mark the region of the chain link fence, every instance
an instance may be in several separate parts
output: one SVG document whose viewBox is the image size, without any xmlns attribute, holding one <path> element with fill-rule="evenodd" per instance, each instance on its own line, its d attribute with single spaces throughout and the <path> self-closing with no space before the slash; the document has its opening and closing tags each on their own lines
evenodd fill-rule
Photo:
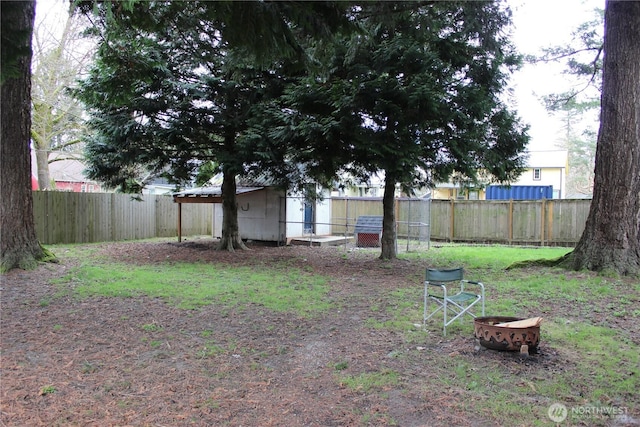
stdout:
<svg viewBox="0 0 640 427">
<path fill-rule="evenodd" d="M 381 243 L 383 210 L 382 198 L 361 198 L 335 197 L 331 199 L 332 206 L 331 227 L 331 234 L 333 238 L 342 238 L 336 243 L 348 249 L 379 249 Z M 431 232 L 430 224 L 431 214 L 431 199 L 413 198 L 397 198 L 396 203 L 396 246 L 397 252 L 408 252 L 429 249 Z M 321 236 L 307 235 L 309 245 L 313 244 L 313 239 L 322 240 Z"/>
</svg>

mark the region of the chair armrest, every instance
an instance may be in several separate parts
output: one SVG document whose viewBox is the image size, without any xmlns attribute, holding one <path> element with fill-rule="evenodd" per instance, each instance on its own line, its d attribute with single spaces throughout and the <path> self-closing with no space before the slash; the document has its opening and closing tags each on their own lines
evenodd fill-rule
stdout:
<svg viewBox="0 0 640 427">
<path fill-rule="evenodd" d="M 428 281 L 424 281 L 424 284 L 427 285 L 432 286 L 445 287 L 447 286 L 443 283 L 436 283 Z"/>
<path fill-rule="evenodd" d="M 425 287 L 425 292 L 427 291 L 427 287 L 430 286 L 439 287 L 442 289 L 443 295 L 446 299 L 447 295 L 447 289 L 446 284 L 442 283 L 434 283 L 429 281 L 425 281 L 424 283 Z"/>
<path fill-rule="evenodd" d="M 482 282 L 474 281 L 463 279 L 462 282 L 467 284 L 474 285 L 480 288 L 483 295 L 484 295 L 484 285 Z"/>
</svg>

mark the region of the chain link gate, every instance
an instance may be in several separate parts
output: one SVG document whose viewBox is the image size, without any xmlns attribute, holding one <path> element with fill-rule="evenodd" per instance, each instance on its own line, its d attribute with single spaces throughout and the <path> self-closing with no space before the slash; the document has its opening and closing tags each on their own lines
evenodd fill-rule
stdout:
<svg viewBox="0 0 640 427">
<path fill-rule="evenodd" d="M 397 250 L 409 252 L 419 250 L 428 250 L 430 247 L 431 227 L 431 198 L 401 198 L 396 200 L 397 205 L 397 216 L 396 220 L 397 226 Z"/>
<path fill-rule="evenodd" d="M 431 228 L 431 198 L 407 198 L 396 198 L 396 252 L 426 250 L 430 248 Z M 360 233 L 361 241 L 358 245 L 358 234 L 356 226 L 360 217 L 377 217 L 382 218 L 383 211 L 382 198 L 364 197 L 333 197 L 334 205 L 332 220 L 332 231 L 334 235 L 352 236 L 352 241 L 348 246 L 353 247 L 366 247 L 365 239 L 371 237 L 371 241 L 375 243 L 371 247 L 379 246 L 379 239 L 378 230 L 370 232 L 371 236 Z"/>
</svg>

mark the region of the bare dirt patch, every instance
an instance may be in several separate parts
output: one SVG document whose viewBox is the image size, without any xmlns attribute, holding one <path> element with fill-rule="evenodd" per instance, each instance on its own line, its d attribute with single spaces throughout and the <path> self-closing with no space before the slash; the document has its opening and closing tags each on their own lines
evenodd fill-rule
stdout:
<svg viewBox="0 0 640 427">
<path fill-rule="evenodd" d="M 337 309 L 314 319 L 272 312 L 254 304 L 231 310 L 213 305 L 196 310 L 182 310 L 155 298 L 78 298 L 61 294 L 53 281 L 73 271 L 73 262 L 60 253 L 61 263 L 44 265 L 33 271 L 13 271 L 2 277 L 2 344 L 1 425 L 12 426 L 116 426 L 341 426 L 370 425 L 431 426 L 494 426 L 491 413 L 471 413 L 465 410 L 468 391 L 454 387 L 430 388 L 428 384 L 439 371 L 430 369 L 439 359 L 472 361 L 477 366 L 501 364 L 527 389 L 531 383 L 526 379 L 543 377 L 571 367 L 570 359 L 541 344 L 541 353 L 524 361 L 514 354 L 476 350 L 472 336 L 444 337 L 436 333 L 425 334 L 422 342 L 407 342 L 403 331 L 368 326 L 367 320 L 387 321 L 386 294 L 394 289 L 420 285 L 424 264 L 406 261 L 381 262 L 374 252 L 350 253 L 348 259 L 340 249 L 328 248 L 252 246 L 252 251 L 231 253 L 212 251 L 212 242 L 204 241 L 111 243 L 99 245 L 95 255 L 134 264 L 148 264 L 181 261 L 213 262 L 258 266 L 283 261 L 330 276 L 330 295 Z M 385 371 L 397 374 L 397 383 L 371 389 L 353 389 L 342 382 L 343 376 Z"/>
</svg>

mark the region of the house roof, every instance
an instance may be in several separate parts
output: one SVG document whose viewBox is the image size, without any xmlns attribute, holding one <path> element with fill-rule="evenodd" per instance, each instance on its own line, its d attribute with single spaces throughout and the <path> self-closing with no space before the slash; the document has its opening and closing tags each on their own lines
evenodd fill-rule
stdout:
<svg viewBox="0 0 640 427">
<path fill-rule="evenodd" d="M 90 179 L 85 176 L 84 173 L 86 166 L 81 160 L 70 157 L 74 155 L 70 153 L 52 152 L 49 155 L 49 175 L 51 179 L 57 182 L 71 182 L 92 183 L 96 183 L 96 181 Z M 35 156 L 35 151 L 32 150 L 31 154 L 32 158 L 32 173 L 37 176 L 37 164 Z"/>
<path fill-rule="evenodd" d="M 528 168 L 566 168 L 568 159 L 568 150 L 542 150 L 540 151 L 531 151 L 527 152 L 528 157 L 527 164 Z"/>
<path fill-rule="evenodd" d="M 85 165 L 81 161 L 73 159 L 61 159 L 49 163 L 49 174 L 52 179 L 56 181 L 77 182 L 89 182 L 91 180 L 84 176 Z"/>
<path fill-rule="evenodd" d="M 174 202 L 179 203 L 222 203 L 222 183 L 223 177 L 222 173 L 217 173 L 209 182 L 209 186 L 194 188 L 175 193 L 173 195 Z M 273 180 L 265 173 L 261 173 L 256 176 L 248 177 L 238 177 L 236 180 L 236 195 L 241 196 L 245 194 L 265 189 L 267 187 L 273 187 Z"/>
<path fill-rule="evenodd" d="M 238 188 L 243 187 L 268 187 L 274 185 L 274 181 L 264 172 L 257 175 L 250 177 L 244 177 L 240 176 L 236 178 L 236 184 Z M 223 173 L 218 173 L 211 178 L 208 183 L 210 185 L 202 188 L 212 188 L 221 187 L 223 180 Z"/>
</svg>

